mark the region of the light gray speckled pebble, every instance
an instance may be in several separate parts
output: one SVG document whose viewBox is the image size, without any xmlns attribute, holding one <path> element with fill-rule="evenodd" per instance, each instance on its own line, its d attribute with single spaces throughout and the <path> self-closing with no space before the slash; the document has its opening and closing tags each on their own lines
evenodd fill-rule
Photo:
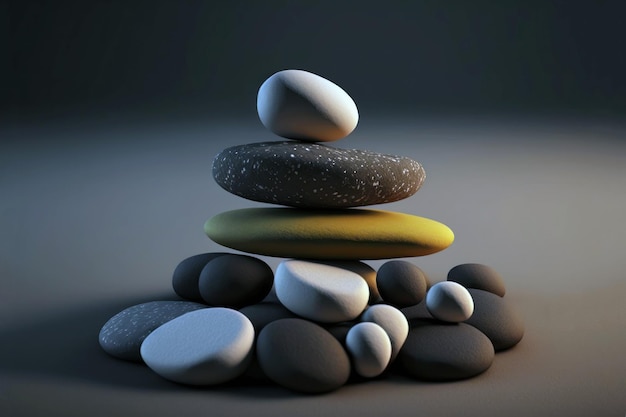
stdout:
<svg viewBox="0 0 626 417">
<path fill-rule="evenodd" d="M 113 356 L 124 360 L 141 361 L 140 347 L 145 338 L 156 328 L 186 313 L 208 307 L 205 305 L 187 301 L 153 301 L 129 307 L 114 316 L 105 323 L 99 334 L 99 343 L 103 350 Z"/>
<path fill-rule="evenodd" d="M 213 160 L 213 177 L 220 186 L 231 193 L 250 200 L 296 207 L 317 208 L 338 208 L 364 206 L 387 203 L 404 199 L 416 193 L 425 179 L 425 172 L 420 163 L 409 158 L 353 149 L 341 149 L 313 143 L 287 142 L 265 142 L 230 147 L 220 152 Z"/>
</svg>

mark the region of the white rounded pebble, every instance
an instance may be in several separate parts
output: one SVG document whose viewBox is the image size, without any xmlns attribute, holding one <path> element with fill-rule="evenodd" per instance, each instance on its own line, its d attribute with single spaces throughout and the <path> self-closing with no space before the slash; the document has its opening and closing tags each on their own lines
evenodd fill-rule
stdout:
<svg viewBox="0 0 626 417">
<path fill-rule="evenodd" d="M 352 99 L 342 88 L 328 80 L 315 74 L 306 71 L 289 69 L 277 72 L 268 78 L 260 87 L 257 98 L 257 109 L 259 117 L 264 126 L 277 135 L 287 138 L 315 142 L 319 141 L 326 142 L 338 140 L 348 135 L 355 129 L 359 117 L 356 105 Z"/>
<path fill-rule="evenodd" d="M 358 274 L 349 270 L 327 264 L 301 260 L 286 260 L 279 264 L 276 271 L 274 283 L 277 297 L 282 304 L 295 314 L 318 322 L 335 323 L 352 320 L 359 316 L 366 307 L 369 297 L 369 289 L 366 281 Z"/>
<path fill-rule="evenodd" d="M 433 317 L 440 320 L 450 322 L 461 322 L 467 320 L 472 316 L 474 309 L 474 304 L 472 296 L 466 288 L 456 282 L 448 281 L 444 281 L 433 285 L 426 295 L 426 305 L 428 310 Z"/>
<path fill-rule="evenodd" d="M 141 355 L 146 364 L 155 372 L 165 378 L 178 383 L 194 385 L 211 385 L 226 382 L 235 378 L 243 373 L 251 362 L 255 334 L 253 326 L 249 319 L 240 312 L 227 308 L 218 307 L 202 309 L 185 314 L 167 323 L 153 331 L 144 341 L 141 346 Z"/>
<path fill-rule="evenodd" d="M 390 362 L 392 353 L 392 346 L 389 337 L 383 328 L 376 323 L 368 322 L 362 322 L 353 326 L 348 332 L 346 338 L 346 347 L 352 359 L 355 371 L 361 376 L 371 378 L 380 375 L 386 368 Z"/>
<path fill-rule="evenodd" d="M 363 314 L 361 318 L 362 322 L 372 322 L 377 324 L 385 330 L 390 340 L 392 349 L 391 360 L 395 359 L 407 338 L 409 331 L 409 324 L 405 315 L 399 310 L 391 305 L 383 304 L 378 304 L 369 307 Z"/>
</svg>

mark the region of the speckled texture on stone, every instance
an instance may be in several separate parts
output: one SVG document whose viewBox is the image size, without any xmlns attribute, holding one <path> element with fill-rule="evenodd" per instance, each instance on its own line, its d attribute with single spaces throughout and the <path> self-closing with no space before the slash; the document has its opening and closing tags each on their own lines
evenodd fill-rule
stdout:
<svg viewBox="0 0 626 417">
<path fill-rule="evenodd" d="M 115 315 L 104 324 L 99 334 L 99 343 L 103 350 L 113 356 L 121 359 L 133 361 L 141 361 L 140 348 L 143 341 L 152 331 L 164 324 L 186 313 L 208 307 L 205 305 L 187 301 L 153 301 L 132 306 Z"/>
<path fill-rule="evenodd" d="M 425 179 L 425 172 L 420 163 L 409 158 L 353 149 L 341 149 L 313 143 L 287 142 L 264 142 L 230 147 L 220 152 L 213 160 L 213 176 L 216 182 L 227 191 L 250 200 L 296 207 L 319 208 L 338 208 L 363 206 L 393 202 L 409 197 L 418 191 Z"/>
</svg>

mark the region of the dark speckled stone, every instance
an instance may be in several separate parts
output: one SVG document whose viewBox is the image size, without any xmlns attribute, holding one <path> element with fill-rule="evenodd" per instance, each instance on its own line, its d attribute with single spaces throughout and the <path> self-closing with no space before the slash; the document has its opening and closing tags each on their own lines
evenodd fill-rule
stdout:
<svg viewBox="0 0 626 417">
<path fill-rule="evenodd" d="M 114 316 L 105 323 L 99 334 L 99 342 L 104 351 L 113 356 L 122 359 L 134 361 L 141 361 L 140 347 L 145 338 L 154 330 L 164 324 L 186 313 L 208 307 L 205 305 L 187 301 L 153 301 L 129 307 Z"/>
<path fill-rule="evenodd" d="M 365 206 L 393 202 L 409 197 L 418 191 L 425 178 L 425 172 L 420 163 L 409 158 L 353 149 L 341 149 L 313 143 L 287 141 L 256 143 L 231 147 L 219 153 L 213 161 L 213 176 L 216 182 L 227 191 L 250 200 L 296 207 L 319 208 L 336 208 Z"/>
</svg>

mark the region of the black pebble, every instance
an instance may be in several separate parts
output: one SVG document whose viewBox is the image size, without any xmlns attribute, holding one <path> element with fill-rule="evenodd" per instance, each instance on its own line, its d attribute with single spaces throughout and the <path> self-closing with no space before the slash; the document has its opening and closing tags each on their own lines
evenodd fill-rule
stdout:
<svg viewBox="0 0 626 417">
<path fill-rule="evenodd" d="M 401 308 L 415 305 L 419 303 L 424 299 L 427 290 L 428 280 L 424 272 L 415 265 L 409 262 L 400 260 L 393 260 L 385 263 L 379 268 L 376 278 L 376 284 L 381 297 L 385 302 Z"/>
<path fill-rule="evenodd" d="M 237 309 L 260 302 L 266 297 L 272 288 L 274 275 L 272 270 L 263 260 L 247 255 L 227 254 L 215 258 L 207 263 L 200 273 L 198 284 L 199 291 L 203 301 L 210 305 Z"/>
<path fill-rule="evenodd" d="M 200 273 L 206 264 L 210 261 L 227 253 L 205 253 L 192 256 L 185 259 L 178 264 L 174 271 L 172 281 L 173 288 L 177 295 L 185 299 L 193 301 L 203 302 L 198 286 Z"/>
<path fill-rule="evenodd" d="M 401 369 L 409 375 L 420 380 L 441 381 L 461 380 L 475 376 L 487 370 L 493 362 L 495 353 L 493 346 L 488 338 L 477 329 L 464 323 L 446 324 L 433 320 L 423 319 L 412 322 L 408 337 L 399 354 L 396 369 Z"/>
<path fill-rule="evenodd" d="M 468 263 L 457 265 L 448 272 L 447 280 L 456 282 L 467 288 L 479 289 L 493 293 L 501 297 L 505 295 L 505 288 L 504 281 L 499 273 L 494 269 L 486 265 L 474 263 Z"/>
<path fill-rule="evenodd" d="M 474 301 L 474 311 L 471 317 L 464 322 L 476 328 L 485 334 L 492 342 L 496 351 L 504 350 L 514 346 L 523 338 L 525 327 L 522 318 L 507 299 L 487 291 L 469 288 L 469 291 Z"/>
</svg>

